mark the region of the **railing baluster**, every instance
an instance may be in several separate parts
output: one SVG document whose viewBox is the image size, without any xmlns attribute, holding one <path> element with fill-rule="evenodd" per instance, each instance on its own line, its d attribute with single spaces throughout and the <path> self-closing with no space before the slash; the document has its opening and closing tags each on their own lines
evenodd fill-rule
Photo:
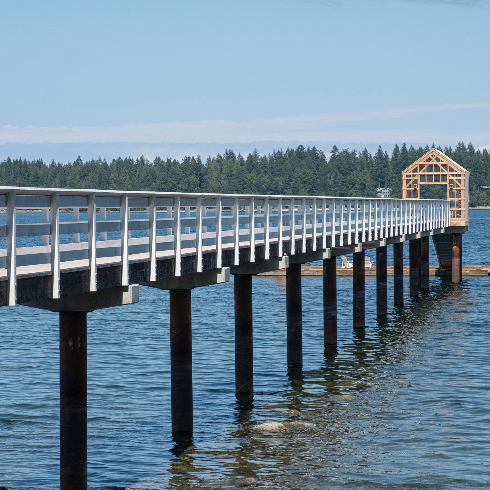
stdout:
<svg viewBox="0 0 490 490">
<path fill-rule="evenodd" d="M 313 247 L 313 251 L 317 251 L 317 205 L 316 198 L 312 198 L 312 212 L 313 216 L 312 221 L 312 229 Z"/>
<path fill-rule="evenodd" d="M 51 262 L 52 284 L 52 298 L 56 299 L 60 298 L 60 266 L 59 243 L 59 192 L 56 192 L 50 195 L 50 225 L 51 247 Z"/>
<path fill-rule="evenodd" d="M 349 199 L 347 202 L 347 219 L 348 239 L 348 245 L 352 245 L 352 201 Z"/>
<path fill-rule="evenodd" d="M 16 295 L 16 284 L 17 280 L 16 273 L 16 198 L 16 190 L 13 190 L 7 193 L 6 198 L 7 210 L 6 208 L 7 240 L 7 263 L 8 289 L 8 305 L 12 306 L 16 305 L 17 296 Z"/>
<path fill-rule="evenodd" d="M 307 213 L 306 198 L 302 198 L 302 205 L 301 203 L 302 211 L 302 253 L 306 253 L 306 242 L 307 236 L 306 229 Z"/>
<path fill-rule="evenodd" d="M 49 223 L 49 209 L 47 208 L 42 208 L 42 220 L 41 218 L 42 223 Z M 48 246 L 49 244 L 49 235 L 42 235 L 42 246 Z"/>
<path fill-rule="evenodd" d="M 99 207 L 100 213 L 100 221 L 105 221 L 107 220 L 107 216 L 106 214 L 107 210 L 106 207 L 101 207 L 100 209 Z M 102 241 L 106 241 L 107 239 L 107 232 L 100 232 L 100 240 Z M 150 200 L 152 196 L 151 195 Z"/>
<path fill-rule="evenodd" d="M 196 243 L 197 265 L 197 272 L 202 272 L 203 268 L 202 257 L 202 209 L 203 211 L 202 202 L 202 196 L 198 196 L 196 199 Z"/>
<path fill-rule="evenodd" d="M 89 273 L 89 291 L 97 291 L 97 270 L 96 247 L 96 216 L 95 197 L 95 193 L 90 193 L 88 196 L 88 241 Z"/>
<path fill-rule="evenodd" d="M 79 209 L 78 207 L 74 207 L 73 210 L 72 221 L 75 222 L 79 222 L 80 218 L 79 217 Z M 80 233 L 74 233 L 73 236 L 73 243 L 80 243 Z M 48 239 L 49 241 L 49 236 Z"/>
<path fill-rule="evenodd" d="M 322 225 L 321 231 L 322 229 L 322 248 L 324 251 L 327 247 L 326 246 L 326 199 L 322 199 L 322 209 L 321 213 Z"/>
<path fill-rule="evenodd" d="M 343 246 L 344 242 L 343 238 L 344 232 L 343 222 L 344 210 L 344 201 L 345 200 L 341 199 L 339 205 L 339 224 L 340 242 L 339 246 Z"/>
<path fill-rule="evenodd" d="M 290 251 L 291 255 L 295 255 L 296 248 L 295 231 L 295 217 L 294 202 L 294 198 L 292 197 L 291 196 L 289 208 L 290 222 Z"/>
</svg>

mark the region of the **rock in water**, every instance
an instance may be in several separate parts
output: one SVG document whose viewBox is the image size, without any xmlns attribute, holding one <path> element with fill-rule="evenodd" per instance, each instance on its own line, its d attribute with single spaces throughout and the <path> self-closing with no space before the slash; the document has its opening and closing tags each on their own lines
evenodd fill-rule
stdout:
<svg viewBox="0 0 490 490">
<path fill-rule="evenodd" d="M 298 416 L 300 415 L 300 411 L 293 409 L 291 410 L 287 410 L 282 412 L 282 414 L 288 415 L 291 416 Z"/>
<path fill-rule="evenodd" d="M 253 431 L 255 432 L 264 433 L 285 433 L 287 432 L 287 428 L 281 423 L 275 422 L 267 422 L 253 427 Z"/>
</svg>

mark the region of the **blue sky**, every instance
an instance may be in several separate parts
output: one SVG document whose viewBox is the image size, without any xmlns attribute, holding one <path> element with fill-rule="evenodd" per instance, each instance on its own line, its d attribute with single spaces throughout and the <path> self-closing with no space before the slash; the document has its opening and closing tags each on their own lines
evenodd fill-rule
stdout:
<svg viewBox="0 0 490 490">
<path fill-rule="evenodd" d="M 406 142 L 456 145 L 459 140 L 472 141 L 477 147 L 490 144 L 490 0 L 362 0 L 162 1 L 0 1 L 0 144 L 127 143 L 211 143 L 228 144 L 267 141 L 337 142 L 362 144 Z"/>
</svg>

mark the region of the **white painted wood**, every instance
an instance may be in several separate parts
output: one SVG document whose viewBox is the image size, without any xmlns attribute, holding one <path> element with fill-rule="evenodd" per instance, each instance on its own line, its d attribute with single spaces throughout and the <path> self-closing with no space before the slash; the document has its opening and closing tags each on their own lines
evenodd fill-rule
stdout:
<svg viewBox="0 0 490 490">
<path fill-rule="evenodd" d="M 239 215 L 239 198 L 234 196 L 232 212 L 233 216 L 233 226 L 234 248 L 234 265 L 239 265 L 239 220 L 240 216 Z"/>
<path fill-rule="evenodd" d="M 100 221 L 106 221 L 107 217 L 107 208 L 105 207 L 101 207 L 99 213 L 100 217 Z M 105 241 L 107 240 L 107 232 L 103 231 L 101 232 L 100 233 L 100 240 Z M 154 196 L 151 197 L 154 199 Z"/>
<path fill-rule="evenodd" d="M 270 260 L 270 204 L 268 196 L 264 201 L 264 229 L 265 251 L 265 260 Z"/>
<path fill-rule="evenodd" d="M 283 231 L 284 226 L 283 217 L 283 200 L 280 196 L 280 198 L 278 198 L 278 257 L 282 257 L 283 255 Z"/>
<path fill-rule="evenodd" d="M 8 306 L 15 306 L 17 301 L 16 288 L 17 279 L 16 264 L 16 190 L 12 190 L 6 194 L 6 232 L 7 258 L 6 263 L 8 282 Z"/>
<path fill-rule="evenodd" d="M 216 266 L 218 269 L 222 267 L 222 204 L 221 195 L 216 198 L 216 249 L 217 251 Z"/>
<path fill-rule="evenodd" d="M 250 262 L 255 262 L 255 218 L 254 199 L 253 197 L 249 199 L 248 211 L 249 215 L 249 226 L 250 234 L 249 238 L 250 242 Z"/>
<path fill-rule="evenodd" d="M 185 206 L 184 211 L 184 215 L 186 218 L 190 217 L 190 206 Z M 186 234 L 190 233 L 190 227 L 185 226 L 185 232 Z"/>
<path fill-rule="evenodd" d="M 202 253 L 203 252 L 202 245 L 202 217 L 203 219 L 202 212 L 203 208 L 202 203 L 202 196 L 197 196 L 196 199 L 196 243 L 197 265 L 197 272 L 202 272 L 203 268 Z"/>
<path fill-rule="evenodd" d="M 302 232 L 302 253 L 306 253 L 306 247 L 307 235 L 306 231 L 307 223 L 307 209 L 306 198 L 302 198 L 301 208 L 301 212 Z"/>
<path fill-rule="evenodd" d="M 79 209 L 80 208 L 76 207 L 74 208 L 73 209 L 73 216 L 72 218 L 73 222 L 78 222 L 79 220 Z M 80 243 L 80 233 L 74 233 L 73 236 L 73 243 Z"/>
<path fill-rule="evenodd" d="M 352 245 L 352 225 L 353 225 L 352 221 L 352 216 L 353 212 L 352 207 L 353 202 L 349 199 L 347 202 L 347 222 L 348 236 L 347 241 L 348 239 L 348 245 Z"/>
<path fill-rule="evenodd" d="M 317 251 L 317 202 L 316 198 L 312 198 L 312 231 L 313 247 L 313 251 Z"/>
<path fill-rule="evenodd" d="M 156 213 L 155 196 L 153 195 L 149 197 L 148 217 L 149 219 L 149 228 L 148 232 L 149 238 L 150 268 L 150 281 L 157 281 L 157 240 L 156 242 L 157 224 Z"/>
<path fill-rule="evenodd" d="M 175 276 L 181 276 L 181 232 L 180 199 L 180 195 L 176 195 L 174 198 L 173 210 L 174 226 L 174 243 L 175 265 Z"/>
<path fill-rule="evenodd" d="M 344 214 L 344 200 L 340 198 L 339 203 L 339 208 L 338 206 L 339 214 L 339 224 L 340 246 L 344 245 L 343 237 L 344 233 L 344 228 L 343 224 L 344 220 L 343 218 Z"/>
<path fill-rule="evenodd" d="M 290 253 L 291 255 L 295 255 L 296 251 L 296 240 L 295 217 L 295 212 L 294 199 L 292 198 L 291 197 L 289 206 L 288 206 L 290 222 Z"/>
<path fill-rule="evenodd" d="M 129 231 L 128 226 L 130 209 L 128 199 L 128 195 L 127 193 L 120 197 L 120 206 L 121 232 L 121 250 L 122 272 L 122 285 L 125 286 L 129 285 L 129 264 L 128 249 Z"/>
<path fill-rule="evenodd" d="M 321 216 L 322 224 L 321 228 L 322 242 L 322 248 L 323 250 L 327 248 L 326 245 L 326 236 L 327 228 L 326 224 L 327 216 L 327 201 L 326 199 L 322 199 L 322 203 Z"/>
<path fill-rule="evenodd" d="M 59 192 L 56 192 L 50 195 L 50 214 L 51 234 L 50 232 L 51 240 L 51 263 L 52 285 L 52 299 L 56 299 L 60 298 L 60 261 L 59 238 Z"/>
<path fill-rule="evenodd" d="M 96 216 L 95 197 L 95 193 L 90 193 L 88 196 L 88 243 L 89 251 L 88 249 L 89 265 L 89 283 L 90 291 L 97 291 L 97 276 L 96 239 L 97 234 L 96 223 L 97 225 Z"/>
<path fill-rule="evenodd" d="M 49 223 L 49 208 L 42 208 L 42 215 L 41 222 L 44 223 Z M 49 234 L 45 234 L 47 235 L 42 235 L 42 246 L 48 246 L 49 244 Z"/>
</svg>

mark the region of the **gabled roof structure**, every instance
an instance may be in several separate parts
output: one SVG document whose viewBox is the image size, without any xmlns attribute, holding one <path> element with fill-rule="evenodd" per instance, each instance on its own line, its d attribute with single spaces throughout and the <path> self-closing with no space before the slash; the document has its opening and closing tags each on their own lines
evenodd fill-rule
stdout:
<svg viewBox="0 0 490 490">
<path fill-rule="evenodd" d="M 437 149 L 433 148 L 419 159 L 408 167 L 402 173 L 402 198 L 420 198 L 420 185 L 445 184 L 447 189 L 447 199 L 451 201 L 451 226 L 468 226 L 469 173 L 466 169 Z"/>
</svg>

